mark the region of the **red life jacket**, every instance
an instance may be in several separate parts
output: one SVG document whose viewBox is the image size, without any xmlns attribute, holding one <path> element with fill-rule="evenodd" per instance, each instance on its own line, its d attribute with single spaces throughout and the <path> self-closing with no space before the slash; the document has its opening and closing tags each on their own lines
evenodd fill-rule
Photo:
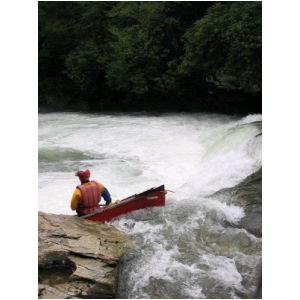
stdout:
<svg viewBox="0 0 300 300">
<path fill-rule="evenodd" d="M 104 186 L 101 184 L 95 181 L 91 181 L 92 185 L 86 185 L 82 184 L 76 187 L 80 190 L 81 194 L 81 198 L 77 207 L 76 211 L 79 216 L 89 214 L 99 209 L 100 208 L 99 203 L 101 200 L 101 194 L 102 194 L 104 190 Z"/>
</svg>

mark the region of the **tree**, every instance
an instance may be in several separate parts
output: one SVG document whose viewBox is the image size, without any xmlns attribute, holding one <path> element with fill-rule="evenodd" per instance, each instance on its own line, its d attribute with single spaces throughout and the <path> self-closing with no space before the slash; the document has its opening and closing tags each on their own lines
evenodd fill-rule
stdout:
<svg viewBox="0 0 300 300">
<path fill-rule="evenodd" d="M 201 74 L 200 80 L 206 80 L 222 86 L 228 89 L 240 89 L 251 93 L 261 92 L 261 65 L 262 61 L 261 54 L 261 2 L 231 2 L 221 4 L 219 3 L 208 9 L 208 14 L 196 22 L 192 28 L 188 29 L 184 36 L 185 44 L 185 51 L 180 68 L 180 71 L 185 74 L 192 73 Z"/>
<path fill-rule="evenodd" d="M 79 88 L 81 92 L 81 97 L 83 97 L 90 102 L 98 101 L 100 95 L 102 97 L 105 89 L 105 63 L 107 55 L 107 45 L 111 37 L 111 35 L 107 28 L 108 26 L 108 19 L 107 14 L 114 5 L 114 2 L 78 2 L 81 7 L 81 14 L 78 23 L 78 28 L 76 28 L 78 33 L 77 44 L 65 57 L 65 68 L 64 72 Z"/>
<path fill-rule="evenodd" d="M 152 95 L 160 91 L 162 87 L 161 77 L 165 72 L 172 51 L 176 51 L 177 41 L 172 33 L 180 25 L 174 18 L 165 18 L 165 4 L 157 2 L 122 2 L 113 8 L 110 14 L 112 21 L 111 32 L 114 36 L 114 40 L 110 44 L 111 51 L 107 65 L 107 76 L 108 84 L 135 97 L 142 95 Z"/>
<path fill-rule="evenodd" d="M 261 4 L 257 2 L 194 2 L 174 1 L 164 2 L 130 1 L 114 2 L 110 1 L 92 2 L 85 1 L 51 2 L 39 2 L 39 103 L 58 107 L 100 109 L 166 109 L 205 108 L 207 104 L 213 106 L 218 104 L 209 104 L 211 87 L 221 86 L 229 90 L 256 93 L 261 92 Z"/>
<path fill-rule="evenodd" d="M 206 2 L 195 2 L 191 3 L 177 2 L 121 2 L 113 8 L 109 14 L 111 18 L 111 24 L 110 29 L 115 38 L 110 44 L 111 50 L 107 65 L 107 72 L 106 76 L 108 85 L 126 93 L 129 99 L 149 98 L 153 103 L 154 99 L 171 98 L 175 90 L 177 91 L 178 77 L 177 67 L 179 63 L 179 59 L 183 54 L 183 46 L 182 37 L 188 27 L 197 19 L 201 17 L 212 3 Z"/>
</svg>

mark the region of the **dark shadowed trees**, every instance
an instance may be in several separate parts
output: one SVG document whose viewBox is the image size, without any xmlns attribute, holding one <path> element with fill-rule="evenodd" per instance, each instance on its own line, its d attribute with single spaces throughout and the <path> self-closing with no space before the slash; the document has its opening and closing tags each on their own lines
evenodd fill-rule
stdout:
<svg viewBox="0 0 300 300">
<path fill-rule="evenodd" d="M 183 109 L 212 110 L 216 107 L 222 108 L 222 92 L 227 91 L 241 95 L 254 95 L 259 98 L 261 93 L 261 2 L 177 2 L 39 2 L 39 105 L 63 108 L 106 110 L 150 110 L 157 109 L 174 110 Z M 210 96 L 212 89 L 215 96 Z"/>
</svg>

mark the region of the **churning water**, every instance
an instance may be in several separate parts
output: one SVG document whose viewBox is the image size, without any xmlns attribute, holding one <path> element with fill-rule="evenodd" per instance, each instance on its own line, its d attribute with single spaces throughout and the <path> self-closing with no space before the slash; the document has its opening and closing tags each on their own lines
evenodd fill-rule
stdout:
<svg viewBox="0 0 300 300">
<path fill-rule="evenodd" d="M 137 211 L 112 221 L 113 225 L 129 234 L 134 238 L 136 245 L 135 251 L 125 256 L 121 265 L 118 288 L 118 297 L 123 298 L 246 298 L 253 297 L 260 274 L 261 252 L 261 153 L 261 115 L 252 115 L 242 118 L 222 115 L 204 114 L 125 115 L 119 114 L 104 115 L 69 113 L 39 114 L 39 210 L 52 213 L 73 214 L 69 207 L 72 193 L 78 179 L 74 175 L 75 171 L 82 168 L 90 168 L 93 178 L 102 182 L 110 190 L 113 199 L 121 199 L 131 195 L 162 184 L 176 193 L 168 193 L 166 206 L 162 208 L 154 208 Z"/>
</svg>

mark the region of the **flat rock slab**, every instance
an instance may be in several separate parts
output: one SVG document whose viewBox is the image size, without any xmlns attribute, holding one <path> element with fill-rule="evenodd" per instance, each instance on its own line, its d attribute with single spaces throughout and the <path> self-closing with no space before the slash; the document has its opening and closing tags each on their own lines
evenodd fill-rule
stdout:
<svg viewBox="0 0 300 300">
<path fill-rule="evenodd" d="M 130 238 L 110 225 L 81 219 L 76 216 L 48 214 L 39 212 L 39 257 L 38 261 L 39 271 L 39 298 L 50 299 L 83 298 L 114 298 L 116 293 L 117 271 L 118 263 L 122 255 L 134 248 Z"/>
</svg>

